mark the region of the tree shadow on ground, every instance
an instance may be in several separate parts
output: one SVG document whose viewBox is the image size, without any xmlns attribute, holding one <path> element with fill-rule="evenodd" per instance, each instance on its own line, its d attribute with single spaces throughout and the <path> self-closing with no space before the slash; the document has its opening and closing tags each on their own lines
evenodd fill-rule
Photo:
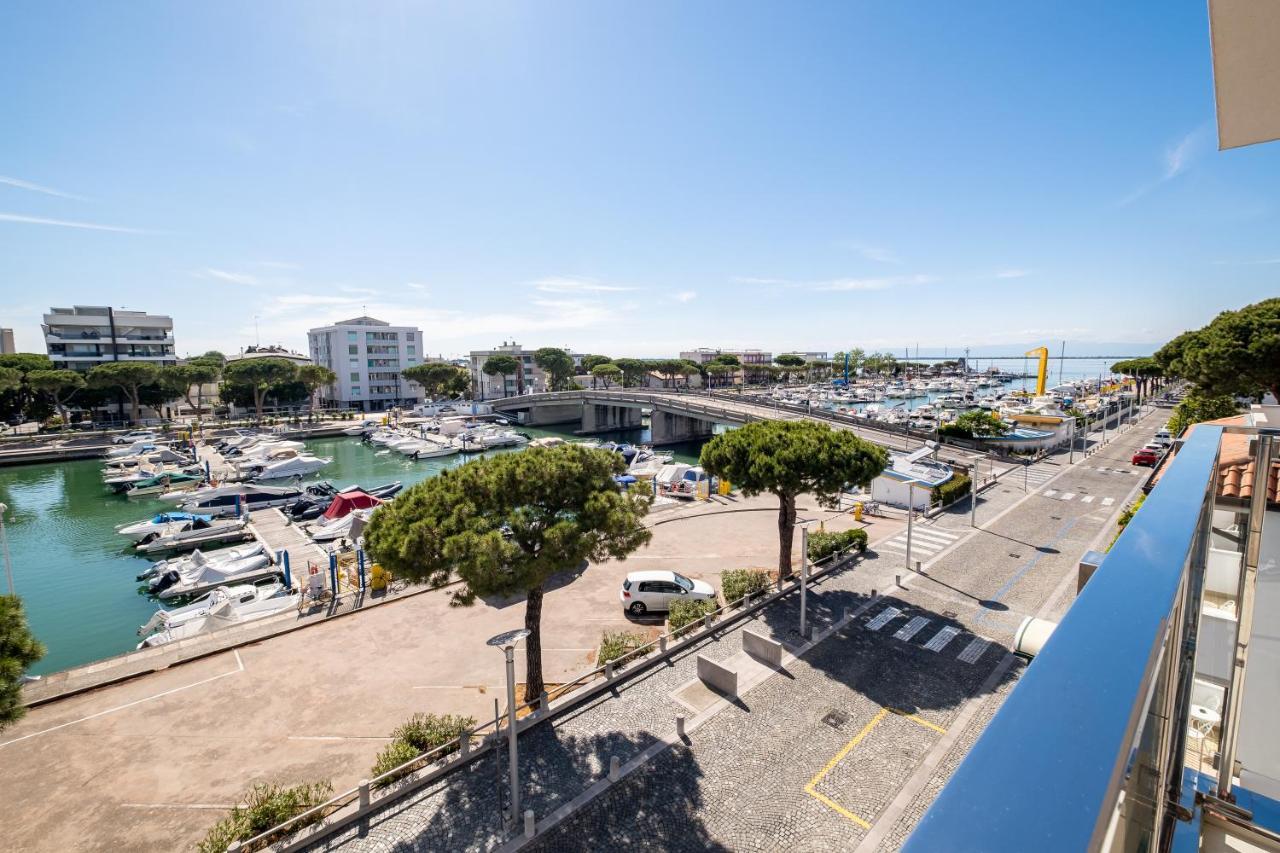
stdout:
<svg viewBox="0 0 1280 853">
<path fill-rule="evenodd" d="M 1004 646 L 991 640 L 973 664 L 958 659 L 977 637 L 952 611 L 940 613 L 908 602 L 892 594 L 885 594 L 843 628 L 806 653 L 804 662 L 880 706 L 908 713 L 951 710 L 982 691 L 986 678 L 1009 650 Z M 809 591 L 809 619 L 815 633 L 841 620 L 846 611 L 853 613 L 871 601 L 868 595 L 834 587 L 839 578 L 826 578 Z M 782 607 L 765 608 L 757 621 L 767 627 L 773 638 L 794 648 L 802 642 L 798 630 L 799 595 L 790 595 Z M 924 646 L 946 628 L 955 629 L 953 637 L 937 652 Z M 891 608 L 901 611 L 875 631 L 867 624 Z M 894 637 L 919 616 L 926 620 L 908 637 Z M 974 607 L 988 609 L 988 602 L 975 600 Z M 996 690 L 998 683 L 987 687 Z"/>
<path fill-rule="evenodd" d="M 548 578 L 544 585 L 544 594 L 566 586 L 577 580 L 586 570 L 589 566 L 589 562 L 584 560 L 576 567 L 559 572 Z M 487 606 L 498 609 L 502 609 L 513 604 L 526 602 L 526 595 L 522 593 L 508 595 L 499 595 L 481 596 L 480 600 Z"/>
<path fill-rule="evenodd" d="M 572 850 L 592 851 L 642 847 L 666 850 L 720 850 L 699 818 L 702 772 L 688 749 L 679 745 L 658 755 L 526 849 L 551 851 Z M 360 836 L 398 853 L 487 849 L 505 839 L 502 814 L 509 798 L 506 740 L 463 770 L 377 814 L 361 827 Z M 572 713 L 557 720 L 557 727 L 545 723 L 523 733 L 519 739 L 522 788 L 520 814 L 530 808 L 540 821 L 607 775 L 612 756 L 625 763 L 659 741 L 649 733 L 604 732 L 596 734 L 575 734 Z"/>
</svg>

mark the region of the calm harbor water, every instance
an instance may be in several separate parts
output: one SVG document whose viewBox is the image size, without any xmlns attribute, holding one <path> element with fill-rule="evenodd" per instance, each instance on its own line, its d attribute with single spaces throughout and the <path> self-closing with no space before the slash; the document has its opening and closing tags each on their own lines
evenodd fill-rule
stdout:
<svg viewBox="0 0 1280 853">
<path fill-rule="evenodd" d="M 132 650 L 138 641 L 134 631 L 155 612 L 157 604 L 141 593 L 136 576 L 149 562 L 137 556 L 113 528 L 171 508 L 159 500 L 131 500 L 108 492 L 102 485 L 100 459 L 0 469 L 0 501 L 10 506 L 6 527 L 17 591 L 24 601 L 32 628 L 49 652 L 31 671 L 43 675 Z M 309 451 L 334 460 L 314 480 L 326 479 L 339 486 L 374 486 L 397 480 L 410 485 L 476 457 L 463 455 L 417 462 L 346 437 L 307 441 Z M 700 445 L 694 443 L 669 447 L 680 461 L 695 462 Z M 620 441 L 645 442 L 648 437 L 646 429 L 600 436 Z M 572 435 L 570 430 L 520 428 L 529 435 Z"/>
</svg>

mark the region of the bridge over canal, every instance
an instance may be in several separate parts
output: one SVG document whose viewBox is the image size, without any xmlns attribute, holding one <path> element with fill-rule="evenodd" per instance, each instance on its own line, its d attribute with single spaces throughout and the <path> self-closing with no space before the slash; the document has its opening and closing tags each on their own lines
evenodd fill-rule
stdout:
<svg viewBox="0 0 1280 853">
<path fill-rule="evenodd" d="M 582 434 L 640 428 L 643 409 L 650 412 L 651 443 L 655 446 L 710 437 L 716 425 L 736 425 L 765 420 L 813 420 L 827 423 L 837 428 L 851 430 L 864 439 L 886 447 L 898 449 L 913 448 L 934 437 L 933 433 L 868 422 L 838 413 L 799 406 L 742 398 L 735 394 L 682 392 L 651 389 L 586 389 L 572 391 L 531 394 L 489 401 L 496 411 L 520 416 L 523 423 L 533 426 L 579 422 Z M 943 460 L 969 468 L 980 455 L 944 446 L 939 455 Z"/>
</svg>

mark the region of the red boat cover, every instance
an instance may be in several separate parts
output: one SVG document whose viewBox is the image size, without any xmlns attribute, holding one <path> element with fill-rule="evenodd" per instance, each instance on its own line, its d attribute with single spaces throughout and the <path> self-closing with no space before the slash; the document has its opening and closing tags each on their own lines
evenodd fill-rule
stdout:
<svg viewBox="0 0 1280 853">
<path fill-rule="evenodd" d="M 334 519 L 343 517 L 358 509 L 364 509 L 380 505 L 383 501 L 360 490 L 353 490 L 339 493 L 333 500 L 323 516 L 326 519 Z"/>
</svg>

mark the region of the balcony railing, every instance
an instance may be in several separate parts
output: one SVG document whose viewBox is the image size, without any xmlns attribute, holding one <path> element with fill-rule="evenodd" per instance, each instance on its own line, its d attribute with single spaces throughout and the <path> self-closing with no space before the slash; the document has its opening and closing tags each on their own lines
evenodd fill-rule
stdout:
<svg viewBox="0 0 1280 853">
<path fill-rule="evenodd" d="M 1189 815 L 1194 804 L 1183 790 L 1183 761 L 1206 550 L 1214 505 L 1221 427 L 1202 424 L 1196 428 L 1043 649 L 910 837 L 906 851 L 967 850 L 1002 851 L 1167 850 L 1179 811 Z"/>
</svg>

